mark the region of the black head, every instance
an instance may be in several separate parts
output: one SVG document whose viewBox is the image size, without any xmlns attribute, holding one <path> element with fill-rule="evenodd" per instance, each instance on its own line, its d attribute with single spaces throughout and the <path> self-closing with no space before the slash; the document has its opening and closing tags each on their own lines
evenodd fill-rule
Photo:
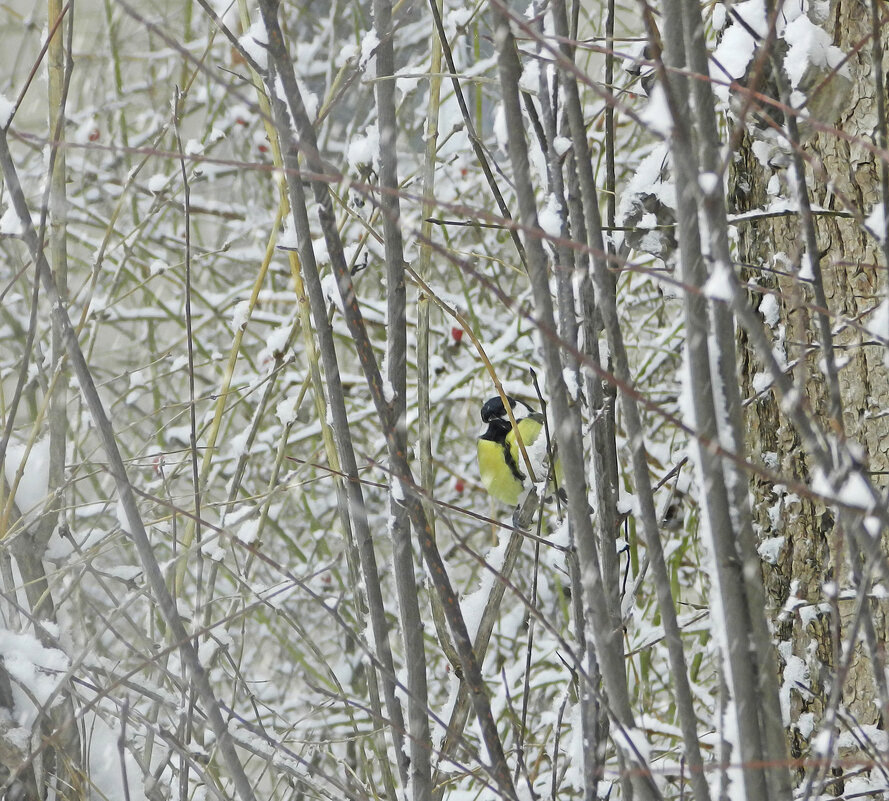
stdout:
<svg viewBox="0 0 889 801">
<path fill-rule="evenodd" d="M 512 431 L 511 423 L 507 420 L 502 418 L 494 417 L 487 422 L 487 428 L 480 438 L 481 439 L 500 443 L 504 443 L 508 434 Z"/>
<path fill-rule="evenodd" d="M 489 423 L 493 420 L 506 418 L 507 414 L 502 400 L 500 396 L 495 396 L 486 401 L 481 407 L 480 414 L 482 422 Z M 515 408 L 517 401 L 508 395 L 507 398 L 512 408 Z"/>
</svg>

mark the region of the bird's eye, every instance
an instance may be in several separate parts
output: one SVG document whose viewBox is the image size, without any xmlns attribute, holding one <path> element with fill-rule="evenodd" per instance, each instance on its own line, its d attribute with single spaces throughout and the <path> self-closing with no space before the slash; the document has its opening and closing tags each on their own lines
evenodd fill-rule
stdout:
<svg viewBox="0 0 889 801">
<path fill-rule="evenodd" d="M 483 422 L 488 423 L 497 418 L 505 419 L 508 416 L 502 400 L 500 396 L 495 396 L 484 403 L 481 408 L 480 413 Z M 519 402 L 511 396 L 506 397 L 512 409 L 515 409 Z"/>
<path fill-rule="evenodd" d="M 501 398 L 498 396 L 490 399 L 483 404 L 480 411 L 480 415 L 483 422 L 488 423 L 492 420 L 505 415 L 505 411 Z"/>
</svg>

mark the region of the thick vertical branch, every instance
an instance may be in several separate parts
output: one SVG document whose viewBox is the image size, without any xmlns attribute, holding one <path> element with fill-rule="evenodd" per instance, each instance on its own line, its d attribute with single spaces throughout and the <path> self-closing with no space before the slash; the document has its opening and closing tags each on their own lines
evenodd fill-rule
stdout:
<svg viewBox="0 0 889 801">
<path fill-rule="evenodd" d="M 406 296 L 397 165 L 397 123 L 395 109 L 394 53 L 390 0 L 374 0 L 374 20 L 379 43 L 376 54 L 377 78 L 375 90 L 380 141 L 380 180 L 383 191 L 380 200 L 384 236 L 387 282 L 387 375 L 391 390 L 391 437 L 387 438 L 390 462 L 397 451 L 407 455 L 407 359 Z M 395 576 L 408 676 L 412 796 L 419 801 L 428 801 L 431 797 L 431 739 L 427 714 L 428 700 L 423 626 L 420 611 L 407 509 L 401 500 L 401 487 L 391 486 L 389 495 Z"/>
<path fill-rule="evenodd" d="M 65 133 L 65 105 L 70 72 L 66 67 L 65 40 L 70 38 L 74 22 L 70 15 L 55 30 L 48 47 L 49 95 L 49 129 L 52 133 L 53 152 L 48 209 L 49 259 L 53 267 L 61 298 L 67 298 L 67 235 L 66 156 L 64 147 L 58 146 Z M 66 451 L 68 370 L 62 359 L 64 350 L 59 329 L 54 325 L 52 332 L 52 364 L 60 373 L 54 384 L 54 391 L 49 410 L 50 436 L 50 466 L 49 485 L 52 490 L 61 488 L 64 481 L 64 470 Z M 55 526 L 60 503 L 55 503 L 54 513 L 47 514 L 40 527 L 38 538 L 45 544 Z M 63 11 L 61 0 L 48 0 L 48 16 L 51 24 L 62 17 Z"/>
<path fill-rule="evenodd" d="M 790 791 L 790 775 L 785 766 L 786 742 L 778 698 L 777 672 L 771 639 L 764 613 L 766 602 L 750 506 L 748 479 L 735 462 L 723 460 L 732 508 L 732 518 L 736 521 L 738 533 L 737 549 L 743 568 L 742 573 L 752 629 L 751 642 L 757 672 L 764 743 L 772 759 L 767 778 L 774 798 L 788 797 Z M 693 110 L 701 171 L 711 174 L 710 191 L 702 193 L 701 205 L 710 233 L 710 256 L 712 263 L 727 271 L 732 262 L 719 154 L 720 143 L 715 112 L 715 102 L 710 83 L 696 79 L 692 82 Z M 746 451 L 735 341 L 735 325 L 729 306 L 715 301 L 711 305 L 716 351 L 717 397 L 722 399 L 725 412 L 725 432 L 736 454 L 743 455 Z M 706 75 L 708 60 L 701 6 L 693 0 L 682 0 L 681 7 L 685 47 L 691 71 Z"/>
<path fill-rule="evenodd" d="M 579 410 L 569 405 L 558 346 L 554 337 L 544 335 L 542 343 L 549 396 L 558 425 L 556 435 L 564 468 L 569 517 L 575 532 L 587 614 L 590 621 L 606 692 L 612 712 L 620 728 L 614 738 L 629 767 L 628 780 L 639 799 L 652 799 L 660 797 L 647 764 L 626 733 L 635 728 L 626 681 L 620 630 L 611 626 L 611 618 L 600 613 L 608 607 L 593 528 L 586 502 L 587 496 Z M 491 4 L 508 138 L 508 148 L 514 176 L 522 226 L 527 230 L 539 229 L 534 192 L 530 177 L 530 168 L 518 87 L 521 69 L 515 50 L 515 41 L 509 29 L 510 19 L 508 11 L 495 0 Z M 540 238 L 531 236 L 525 242 L 537 324 L 544 331 L 555 332 L 554 312 L 549 287 L 546 258 Z"/>
<path fill-rule="evenodd" d="M 368 605 L 377 656 L 383 669 L 380 677 L 401 779 L 404 784 L 408 783 L 408 765 L 404 745 L 405 724 L 401 705 L 395 693 L 395 671 L 389 639 L 389 630 L 379 573 L 345 403 L 345 394 L 340 374 L 332 327 L 327 314 L 327 305 L 322 288 L 313 250 L 305 195 L 301 181 L 288 179 L 287 184 L 291 213 L 298 241 L 301 269 L 320 351 L 339 462 L 346 479 L 346 499 L 356 542 Z M 279 133 L 283 162 L 288 177 L 297 175 L 299 170 L 298 154 L 289 144 L 289 122 L 281 100 L 270 93 L 271 110 Z"/>
<path fill-rule="evenodd" d="M 725 641 L 723 645 L 728 664 L 727 678 L 734 703 L 740 761 L 746 768 L 739 774 L 750 797 L 770 799 L 764 768 L 767 757 L 759 710 L 765 699 L 759 699 L 757 676 L 749 652 L 752 624 L 736 547 L 736 532 L 721 458 L 700 441 L 718 442 L 721 427 L 714 400 L 714 387 L 711 372 L 707 297 L 700 291 L 707 279 L 701 246 L 696 189 L 699 185 L 699 172 L 692 148 L 692 132 L 679 110 L 688 108 L 689 95 L 687 78 L 661 70 L 661 78 L 672 115 L 671 150 L 675 172 L 680 250 L 679 256 L 683 280 L 692 289 L 685 292 L 685 319 L 690 383 L 698 445 L 698 468 L 704 500 L 703 509 L 716 568 L 717 592 L 713 600 L 724 621 Z M 686 61 L 681 6 L 666 2 L 664 19 L 665 64 L 671 68 L 684 68 Z"/>
<path fill-rule="evenodd" d="M 675 683 L 675 694 L 684 743 L 691 771 L 693 793 L 699 801 L 708 798 L 697 732 L 695 711 L 672 594 L 672 590 L 661 544 L 653 493 L 650 482 L 641 416 L 635 399 L 628 394 L 623 400 L 628 438 L 631 448 L 635 488 L 639 502 L 642 530 L 648 550 Z M 567 109 L 584 211 L 599 306 L 617 380 L 627 387 L 632 385 L 628 359 L 617 314 L 614 278 L 608 269 L 595 182 L 592 170 L 577 85 L 572 71 L 565 70 L 564 75 Z M 556 32 L 566 40 L 568 31 L 567 17 L 563 0 L 555 0 L 554 11 Z M 597 438 L 594 453 L 608 444 Z M 561 48 L 567 57 L 571 57 L 564 44 Z M 603 465 L 607 464 L 604 453 L 600 456 Z"/>
<path fill-rule="evenodd" d="M 436 529 L 435 508 L 432 502 L 435 468 L 432 451 L 432 430 L 430 386 L 431 382 L 429 350 L 432 299 L 422 287 L 419 292 L 417 304 L 417 335 L 416 352 L 417 374 L 417 424 L 419 431 L 419 450 L 420 472 L 427 517 L 434 538 Z M 433 251 L 432 238 L 433 225 L 431 216 L 435 210 L 434 193 L 438 147 L 442 76 L 442 47 L 438 32 L 433 32 L 430 37 L 431 56 L 429 70 L 429 86 L 425 133 L 425 156 L 423 168 L 423 201 L 418 272 L 422 279 L 427 279 L 431 268 Z M 444 613 L 438 595 L 432 592 L 429 597 L 436 634 L 447 659 L 454 665 L 459 661 L 451 641 Z M 432 0 L 440 17 L 444 0 Z"/>
<path fill-rule="evenodd" d="M 876 100 L 878 121 L 877 130 L 877 144 L 884 155 L 879 159 L 880 169 L 880 190 L 884 224 L 889 223 L 889 158 L 885 155 L 889 149 L 889 121 L 887 121 L 886 98 L 884 86 L 882 31 L 883 23 L 880 12 L 881 5 L 880 0 L 870 0 L 871 20 L 871 54 L 874 85 L 874 96 Z M 889 266 L 889 237 L 884 233 L 880 240 L 885 266 Z M 883 337 L 889 337 L 889 332 L 883 332 Z"/>
<path fill-rule="evenodd" d="M 12 550 L 19 566 L 32 614 L 36 620 L 57 623 L 57 610 L 43 561 L 50 538 L 60 521 L 65 474 L 68 421 L 67 402 L 69 373 L 60 324 L 54 317 L 51 324 L 51 350 L 53 374 L 48 386 L 49 459 L 48 486 L 50 498 L 41 517 L 14 540 Z M 52 34 L 48 42 L 47 59 L 49 96 L 48 123 L 52 143 L 49 162 L 48 196 L 41 215 L 40 229 L 48 231 L 49 260 L 53 267 L 61 297 L 67 300 L 67 212 L 65 148 L 60 145 L 65 135 L 65 112 L 72 65 L 66 55 L 66 49 L 70 52 L 73 24 L 69 9 L 58 0 L 48 0 L 48 17 Z M 65 691 L 61 702 L 41 719 L 47 744 L 44 754 L 44 783 L 48 786 L 54 784 L 61 799 L 78 799 L 84 791 L 81 758 L 81 743 L 71 695 Z M 38 626 L 38 635 L 46 642 Z"/>
<path fill-rule="evenodd" d="M 567 180 L 563 179 L 561 158 L 555 149 L 557 107 L 550 104 L 549 77 L 551 73 L 556 87 L 566 79 L 572 82 L 574 78 L 544 67 L 541 60 L 538 95 L 542 113 L 547 161 L 548 189 L 562 211 L 562 229 L 559 234 L 561 241 L 555 246 L 558 295 L 559 337 L 573 349 L 563 357 L 568 367 L 574 374 L 577 387 L 582 383 L 579 346 L 598 367 L 600 362 L 595 296 L 590 277 L 588 254 L 571 250 L 567 243 L 569 239 L 585 243 L 587 230 L 578 184 L 574 154 L 569 150 L 567 162 Z M 587 402 L 592 420 L 591 431 L 593 468 L 591 472 L 596 500 L 596 529 L 600 546 L 598 552 L 611 625 L 620 628 L 619 569 L 618 552 L 614 542 L 617 535 L 616 490 L 612 482 L 615 472 L 605 467 L 608 452 L 614 449 L 606 443 L 610 433 L 602 384 L 595 374 L 586 371 L 584 378 Z M 583 750 L 585 791 L 587 798 L 596 797 L 607 730 L 607 718 L 589 687 L 581 695 L 581 720 L 584 738 L 591 745 Z M 585 655 L 590 681 L 600 681 L 592 639 L 586 630 L 583 593 L 576 555 L 569 562 L 576 635 Z M 566 58 L 573 58 L 575 49 L 566 40 L 563 45 Z M 543 50 L 542 35 L 537 44 L 538 52 Z M 578 326 L 578 301 L 583 309 Z M 562 9 L 554 9 L 555 15 L 565 13 Z"/>
<path fill-rule="evenodd" d="M 313 174 L 311 184 L 319 218 L 342 302 L 344 313 L 369 390 L 387 440 L 392 474 L 398 481 L 433 584 L 440 596 L 459 657 L 491 764 L 490 770 L 502 793 L 513 800 L 516 793 L 478 663 L 459 604 L 436 544 L 404 450 L 399 448 L 394 438 L 395 421 L 380 372 L 359 306 L 337 228 L 327 184 L 323 179 L 325 168 L 319 153 L 314 129 L 306 111 L 278 21 L 276 0 L 261 0 L 261 10 L 268 36 L 269 55 L 282 84 L 287 105 L 299 136 L 299 145 Z M 291 186 L 300 180 L 296 172 L 288 172 L 286 178 Z M 280 119 L 281 133 L 289 130 Z M 302 246 L 311 247 L 310 241 Z"/>
</svg>

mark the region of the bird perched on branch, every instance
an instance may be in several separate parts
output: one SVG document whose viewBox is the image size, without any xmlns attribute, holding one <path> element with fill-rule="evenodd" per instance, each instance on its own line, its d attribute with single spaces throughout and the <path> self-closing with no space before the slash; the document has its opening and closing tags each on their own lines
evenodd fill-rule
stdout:
<svg viewBox="0 0 889 801">
<path fill-rule="evenodd" d="M 482 482 L 491 496 L 511 506 L 517 505 L 523 490 L 528 487 L 528 467 L 523 457 L 512 425 L 501 397 L 497 395 L 483 403 L 480 412 L 482 421 L 488 427 L 478 440 L 477 448 L 479 469 Z M 512 397 L 507 396 L 522 442 L 529 453 L 544 427 L 544 417 L 524 403 Z M 535 481 L 543 481 L 547 472 L 547 462 L 530 454 Z M 561 486 L 560 464 L 556 463 L 556 482 Z"/>
</svg>

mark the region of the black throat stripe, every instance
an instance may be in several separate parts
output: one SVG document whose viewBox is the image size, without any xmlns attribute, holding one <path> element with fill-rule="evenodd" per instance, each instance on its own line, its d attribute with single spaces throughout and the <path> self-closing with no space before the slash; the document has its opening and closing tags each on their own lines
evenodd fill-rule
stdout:
<svg viewBox="0 0 889 801">
<path fill-rule="evenodd" d="M 495 418 L 489 421 L 489 425 L 487 431 L 482 435 L 482 439 L 488 440 L 499 444 L 503 451 L 504 456 L 504 460 L 514 476 L 522 483 L 525 479 L 525 475 L 520 471 L 518 466 L 513 458 L 510 447 L 506 440 L 507 436 L 512 429 L 511 424 L 507 421 L 499 418 Z"/>
</svg>

